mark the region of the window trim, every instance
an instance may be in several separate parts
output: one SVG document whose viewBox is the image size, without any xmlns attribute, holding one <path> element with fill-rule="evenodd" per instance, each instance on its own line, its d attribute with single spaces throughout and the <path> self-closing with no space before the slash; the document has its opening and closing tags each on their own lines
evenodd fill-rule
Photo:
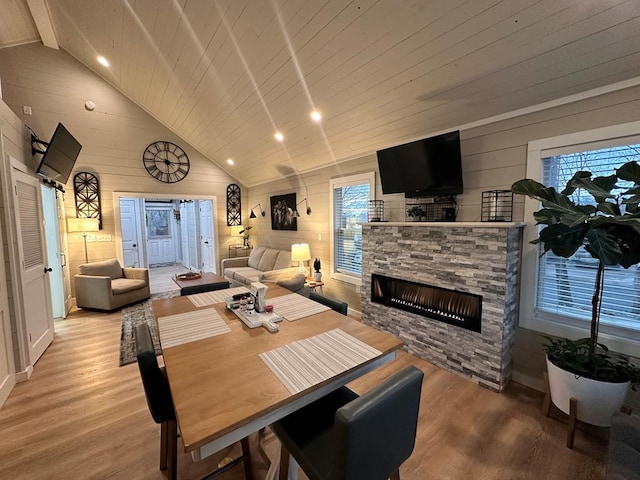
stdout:
<svg viewBox="0 0 640 480">
<path fill-rule="evenodd" d="M 581 338 L 589 335 L 589 323 L 577 320 L 566 320 L 552 314 L 534 316 L 538 272 L 537 247 L 529 243 L 537 237 L 537 229 L 532 214 L 540 208 L 540 203 L 525 196 L 524 203 L 524 211 L 525 227 L 523 233 L 521 287 L 519 321 L 520 327 L 551 335 L 572 338 Z M 611 140 L 616 138 L 629 137 L 640 134 L 640 121 L 639 121 L 536 140 L 528 143 L 526 170 L 526 177 L 539 181 L 542 177 L 542 159 L 545 155 L 544 151 L 565 146 Z M 599 339 L 613 351 L 636 356 L 640 345 L 640 332 L 601 324 L 600 328 Z"/>
<path fill-rule="evenodd" d="M 330 278 L 359 286 L 362 286 L 362 276 L 355 276 L 335 271 L 335 258 L 334 249 L 335 245 L 334 210 L 334 189 L 347 186 L 360 185 L 368 183 L 370 188 L 369 193 L 369 200 L 375 200 L 375 172 L 370 172 L 334 178 L 330 179 L 329 186 L 329 190 L 330 208 L 329 212 L 330 220 Z"/>
</svg>

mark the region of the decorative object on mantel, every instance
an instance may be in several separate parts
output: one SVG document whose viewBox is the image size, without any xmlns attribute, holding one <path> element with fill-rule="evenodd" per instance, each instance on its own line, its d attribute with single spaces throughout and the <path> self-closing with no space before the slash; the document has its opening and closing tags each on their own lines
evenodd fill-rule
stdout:
<svg viewBox="0 0 640 480">
<path fill-rule="evenodd" d="M 319 258 L 315 258 L 313 265 L 314 270 L 313 277 L 314 281 L 319 282 L 320 282 L 322 277 L 321 268 L 321 262 Z"/>
<path fill-rule="evenodd" d="M 384 201 L 380 200 L 370 200 L 368 206 L 368 222 L 380 222 L 384 221 Z"/>
<path fill-rule="evenodd" d="M 603 292 L 605 266 L 620 266 L 627 268 L 640 263 L 640 198 L 637 193 L 640 183 L 640 165 L 634 161 L 623 165 L 611 176 L 591 178 L 592 172 L 577 171 L 561 193 L 529 178 L 512 184 L 512 192 L 540 201 L 543 208 L 533 214 L 538 224 L 545 225 L 533 243 L 543 245 L 545 254 L 550 250 L 558 257 L 571 258 L 582 246 L 597 262 L 591 312 L 590 336 L 579 340 L 547 337 L 548 388 L 545 408 L 547 415 L 551 402 L 570 417 L 570 428 L 566 445 L 572 449 L 574 429 L 576 420 L 600 426 L 610 426 L 613 414 L 623 405 L 630 383 L 636 389 L 640 384 L 640 367 L 633 365 L 624 357 L 615 358 L 609 355 L 607 347 L 598 342 L 598 338 Z M 585 205 L 576 205 L 570 197 L 579 188 L 593 196 L 593 201 Z M 627 191 L 617 185 L 618 180 L 634 183 Z M 619 193 L 612 193 L 613 189 L 624 190 Z M 594 387 L 596 383 L 601 384 L 599 389 Z M 591 394 L 599 395 L 595 399 Z M 610 395 L 618 398 L 606 398 Z"/>
<path fill-rule="evenodd" d="M 412 220 L 413 221 L 421 221 L 422 216 L 426 216 L 426 212 L 423 210 L 421 206 L 415 205 L 408 209 L 407 210 L 407 214 Z"/>
<path fill-rule="evenodd" d="M 294 214 L 294 210 L 296 205 L 296 196 L 295 192 L 290 194 L 279 195 L 270 197 L 271 217 L 271 222 L 272 230 L 284 230 L 297 231 L 297 219 Z"/>
<path fill-rule="evenodd" d="M 96 175 L 88 172 L 79 172 L 74 177 L 74 191 L 76 210 L 76 216 L 79 218 L 94 218 L 98 219 L 98 229 L 102 229 L 100 196 L 99 181 Z"/>
<path fill-rule="evenodd" d="M 308 204 L 307 197 L 304 198 L 304 199 L 297 203 L 294 209 L 294 211 L 293 213 L 295 217 L 300 217 L 297 207 L 299 205 L 303 202 L 305 202 L 306 208 L 306 214 L 309 215 L 310 215 L 312 211 Z"/>
<path fill-rule="evenodd" d="M 493 190 L 482 192 L 481 215 L 481 221 L 486 222 L 492 222 L 496 221 L 505 222 L 511 222 L 513 213 L 513 193 L 509 190 Z"/>
<path fill-rule="evenodd" d="M 241 192 L 240 187 L 236 184 L 230 184 L 227 188 L 226 195 L 227 217 L 227 226 L 237 226 L 241 225 Z"/>
<path fill-rule="evenodd" d="M 448 196 L 411 197 L 405 197 L 405 205 L 409 221 L 416 221 L 416 215 L 409 214 L 409 210 L 415 213 L 419 212 L 413 208 L 418 207 L 422 213 L 420 214 L 419 221 L 436 222 L 452 222 L 456 220 L 458 207 L 455 194 Z"/>
</svg>

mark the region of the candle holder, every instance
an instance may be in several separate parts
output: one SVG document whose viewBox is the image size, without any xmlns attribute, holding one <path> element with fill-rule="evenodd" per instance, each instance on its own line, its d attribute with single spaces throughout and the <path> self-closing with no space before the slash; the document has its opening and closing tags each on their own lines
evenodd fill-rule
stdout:
<svg viewBox="0 0 640 480">
<path fill-rule="evenodd" d="M 481 217 L 481 221 L 486 222 L 511 222 L 513 213 L 513 193 L 509 190 L 494 190 L 482 192 Z"/>
</svg>

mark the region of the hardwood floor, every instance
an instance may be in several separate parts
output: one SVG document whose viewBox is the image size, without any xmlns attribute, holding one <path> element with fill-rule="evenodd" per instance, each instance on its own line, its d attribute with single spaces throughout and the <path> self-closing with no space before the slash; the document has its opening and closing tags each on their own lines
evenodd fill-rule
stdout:
<svg viewBox="0 0 640 480">
<path fill-rule="evenodd" d="M 105 314 L 76 310 L 65 320 L 57 323 L 54 342 L 38 362 L 30 380 L 17 385 L 0 412 L 0 479 L 95 479 L 160 480 L 166 478 L 158 469 L 159 429 L 149 415 L 136 364 L 118 368 L 120 325 L 120 312 Z M 579 425 L 573 451 L 565 447 L 566 418 L 556 410 L 549 419 L 540 414 L 542 394 L 513 383 L 503 394 L 497 394 L 403 352 L 398 360 L 369 374 L 350 385 L 355 391 L 364 392 L 392 373 L 412 363 L 425 372 L 417 442 L 412 456 L 401 468 L 401 479 L 406 480 L 564 479 L 603 479 L 607 430 Z M 179 459 L 179 478 L 187 480 L 201 478 L 218 460 L 196 463 L 183 453 Z M 235 466 L 220 479 L 228 480 L 243 479 L 242 466 Z M 275 441 L 270 437 L 268 451 L 277 449 Z M 263 465 L 256 465 L 258 476 Z"/>
</svg>

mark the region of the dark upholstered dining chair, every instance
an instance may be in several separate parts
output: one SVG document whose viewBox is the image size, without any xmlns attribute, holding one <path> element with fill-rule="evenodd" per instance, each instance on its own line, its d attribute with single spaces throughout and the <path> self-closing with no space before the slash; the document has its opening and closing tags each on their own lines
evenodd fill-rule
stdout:
<svg viewBox="0 0 640 480">
<path fill-rule="evenodd" d="M 149 327 L 146 323 L 135 326 L 135 341 L 138 364 L 148 406 L 154 421 L 161 425 L 160 456 L 160 470 L 168 470 L 168 480 L 177 480 L 177 444 L 178 434 L 176 417 L 172 397 L 164 368 L 160 368 L 158 364 Z M 249 445 L 247 437 L 241 439 L 242 456 L 211 473 L 205 478 L 210 478 L 229 469 L 243 458 L 244 464 L 245 476 L 247 480 L 253 480 L 253 474 L 249 452 Z"/>
<path fill-rule="evenodd" d="M 289 453 L 295 459 L 310 480 L 385 480 L 390 477 L 399 480 L 399 467 L 412 453 L 415 442 L 423 372 L 412 366 L 395 374 L 374 389 L 359 397 L 347 387 L 343 387 L 273 424 L 272 428 L 282 444 L 280 470 L 280 480 L 286 479 L 289 466 Z"/>
<path fill-rule="evenodd" d="M 313 292 L 309 293 L 309 299 L 316 301 L 325 305 L 329 307 L 337 312 L 347 316 L 348 308 L 348 304 L 320 294 Z"/>
</svg>

